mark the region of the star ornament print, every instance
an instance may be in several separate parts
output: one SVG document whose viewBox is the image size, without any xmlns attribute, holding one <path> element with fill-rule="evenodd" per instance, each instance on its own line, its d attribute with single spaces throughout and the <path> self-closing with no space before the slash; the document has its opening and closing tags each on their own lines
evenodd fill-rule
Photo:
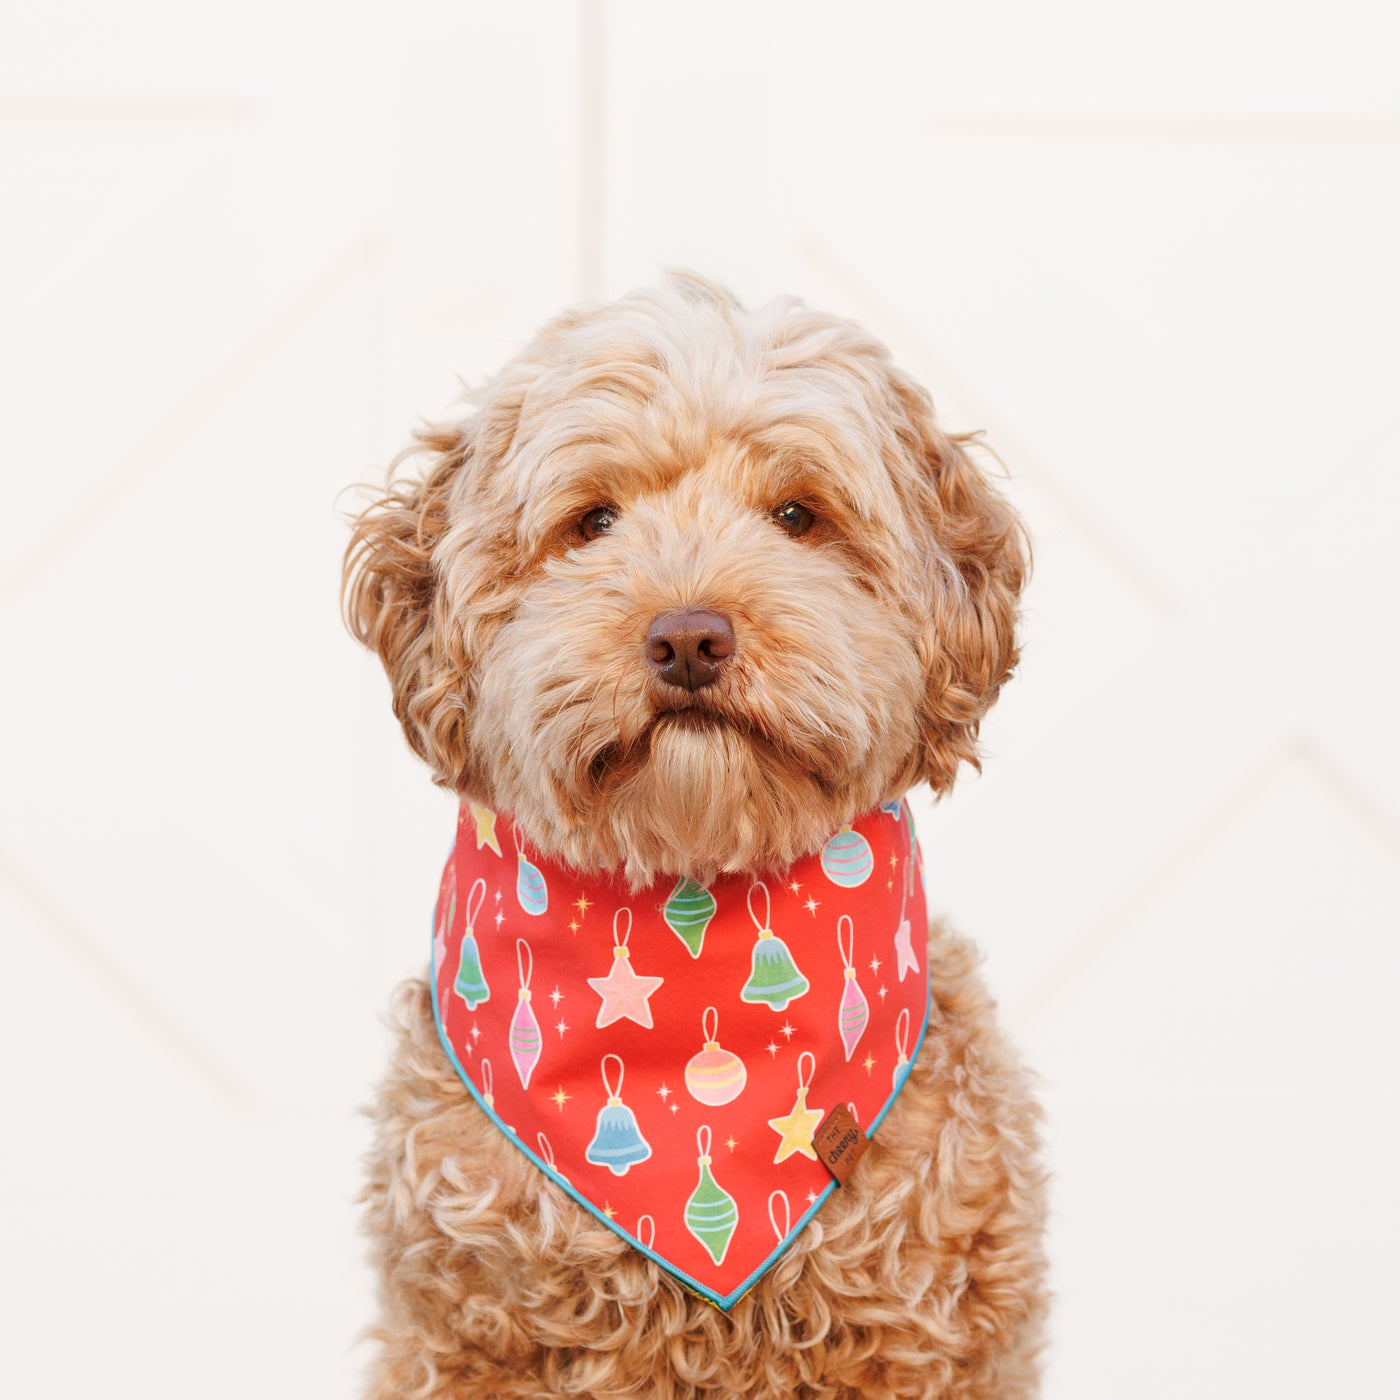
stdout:
<svg viewBox="0 0 1400 1400">
<path fill-rule="evenodd" d="M 833 833 L 821 851 L 785 870 L 723 876 L 707 886 L 671 876 L 634 891 L 604 872 L 580 873 L 542 857 L 505 813 L 464 802 L 433 919 L 433 980 L 440 1038 L 458 1074 L 485 1114 L 559 1188 L 698 1294 L 728 1309 L 781 1257 L 837 1187 L 812 1144 L 824 1115 L 843 1103 L 872 1138 L 912 1069 L 928 1023 L 929 984 L 912 932 L 926 928 L 920 857 L 906 803 L 890 804 Z"/>
</svg>

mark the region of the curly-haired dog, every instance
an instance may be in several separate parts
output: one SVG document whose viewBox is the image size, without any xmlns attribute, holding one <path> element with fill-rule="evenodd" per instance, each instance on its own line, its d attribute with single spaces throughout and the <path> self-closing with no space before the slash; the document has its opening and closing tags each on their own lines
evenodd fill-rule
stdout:
<svg viewBox="0 0 1400 1400">
<path fill-rule="evenodd" d="M 384 1298 L 374 1397 L 1023 1396 L 1033 1394 L 1044 1294 L 1035 1107 L 997 1031 L 968 946 L 935 928 L 928 945 L 928 1031 L 861 1163 L 788 1244 L 720 1308 L 612 1224 L 612 1206 L 583 1206 L 564 1189 L 576 1168 L 526 1151 L 537 1135 L 464 1083 L 471 1035 L 447 1032 L 447 1011 L 515 1012 L 495 1075 L 527 1086 L 539 1055 L 562 1053 L 529 1004 L 531 938 L 499 932 L 504 909 L 531 935 L 535 879 L 612 880 L 619 891 L 672 890 L 704 905 L 710 887 L 748 889 L 754 979 L 704 1034 L 721 1076 L 729 1024 L 785 1005 L 757 986 L 761 954 L 787 971 L 816 960 L 796 923 L 778 940 L 754 897 L 812 860 L 853 821 L 857 861 L 870 813 L 899 841 L 899 797 L 922 780 L 947 793 L 1016 657 L 1015 619 L 1027 562 L 1018 521 L 955 439 L 938 430 L 928 398 L 860 327 L 784 300 L 752 313 L 698 278 L 673 278 L 664 288 L 560 316 L 479 393 L 461 418 L 423 431 L 408 455 L 422 464 L 359 517 L 346 561 L 346 611 L 353 633 L 382 657 L 408 742 L 465 805 L 468 855 L 520 863 L 518 898 L 503 897 L 450 863 L 439 908 L 436 979 L 451 917 L 462 949 L 455 984 L 410 982 L 397 994 L 398 1052 L 380 1095 L 368 1203 Z M 678 1114 L 676 1100 L 620 1086 L 623 1055 L 607 1055 L 590 1163 L 608 1161 L 617 1180 Z M 718 1261 L 733 1229 L 735 1143 L 710 1166 L 710 1104 L 738 1090 L 692 1086 L 684 1106 L 705 1116 L 699 1183 L 681 1226 Z M 832 1071 L 859 1074 L 850 1041 L 906 981 L 853 965 L 845 942 L 846 986 Z M 650 994 L 629 968 L 617 1032 L 648 1034 Z M 748 1058 L 752 1081 L 797 1048 L 777 1036 Z M 780 1140 L 777 1158 L 808 1171 L 810 1136 Z M 831 869 L 821 895 L 847 898 L 870 864 L 850 875 Z M 627 924 L 604 942 L 625 962 Z M 620 1158 L 597 1146 L 608 1129 L 622 1144 Z M 633 1052 L 633 1079 L 655 1067 Z M 795 1117 L 756 1128 L 784 1135 Z"/>
</svg>

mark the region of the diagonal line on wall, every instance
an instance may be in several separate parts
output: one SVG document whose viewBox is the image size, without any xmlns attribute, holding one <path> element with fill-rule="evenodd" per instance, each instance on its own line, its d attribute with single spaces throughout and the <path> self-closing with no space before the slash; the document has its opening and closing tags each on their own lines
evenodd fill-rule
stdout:
<svg viewBox="0 0 1400 1400">
<path fill-rule="evenodd" d="M 1000 457 L 1015 464 L 1016 472 L 1034 483 L 1094 551 L 1155 614 L 1173 621 L 1188 612 L 1186 601 L 1168 581 L 1143 560 L 1112 524 L 1033 447 L 986 397 L 970 386 L 955 366 L 932 347 L 918 328 L 874 290 L 822 241 L 809 239 L 799 250 L 814 271 L 848 299 L 860 315 L 892 343 L 923 383 L 947 385 L 982 425 Z"/>
<path fill-rule="evenodd" d="M 38 536 L 0 574 L 0 608 L 10 605 L 77 545 L 82 537 L 144 480 L 212 414 L 249 380 L 263 360 L 288 338 L 340 288 L 375 259 L 382 247 L 378 233 L 363 232 L 300 284 L 285 300 L 145 433 L 127 457 L 93 483 L 73 509 Z"/>
<path fill-rule="evenodd" d="M 5 850 L 0 847 L 0 880 L 52 935 L 91 971 L 101 986 L 143 1024 L 149 1027 L 174 1055 L 187 1066 L 227 1105 L 240 1109 L 247 1101 L 247 1090 L 136 981 L 104 952 L 98 940 L 94 938 L 82 922 Z"/>
<path fill-rule="evenodd" d="M 1178 873 L 1194 859 L 1253 803 L 1282 770 L 1298 758 L 1299 741 L 1291 736 L 1269 749 L 1234 785 L 1182 831 L 1145 873 L 1072 939 L 1060 957 L 1039 978 L 1034 989 L 1009 1008 L 1016 1024 L 1023 1026 L 1034 1020 L 1128 927 L 1133 919 L 1153 902 Z"/>
<path fill-rule="evenodd" d="M 920 125 L 929 137 L 1097 142 L 1237 144 L 1338 145 L 1400 145 L 1400 120 L 1394 117 L 1319 113 L 1159 113 L 1132 111 L 1017 108 L 992 109 L 948 108 L 929 111 Z"/>
<path fill-rule="evenodd" d="M 1312 737 L 1305 735 L 1294 743 L 1294 754 L 1309 770 L 1396 859 L 1400 861 L 1400 825 L 1386 805 L 1351 769 Z"/>
</svg>

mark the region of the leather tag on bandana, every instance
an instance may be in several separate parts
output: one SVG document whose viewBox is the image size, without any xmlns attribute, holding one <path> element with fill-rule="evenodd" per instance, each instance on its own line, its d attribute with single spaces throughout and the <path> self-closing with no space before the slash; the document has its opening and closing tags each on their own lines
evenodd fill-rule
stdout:
<svg viewBox="0 0 1400 1400">
<path fill-rule="evenodd" d="M 869 1146 L 869 1140 L 845 1103 L 838 1103 L 827 1115 L 815 1132 L 813 1142 L 819 1158 L 840 1184 L 845 1185 L 856 1164 Z"/>
</svg>

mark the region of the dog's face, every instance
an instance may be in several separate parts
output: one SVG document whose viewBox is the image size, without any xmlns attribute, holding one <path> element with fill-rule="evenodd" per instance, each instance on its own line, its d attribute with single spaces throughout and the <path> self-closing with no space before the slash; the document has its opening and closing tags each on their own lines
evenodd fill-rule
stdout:
<svg viewBox="0 0 1400 1400">
<path fill-rule="evenodd" d="M 891 365 L 886 351 L 855 325 L 781 302 L 751 315 L 707 284 L 679 278 L 662 290 L 559 318 L 481 393 L 475 415 L 419 436 L 429 464 L 423 479 L 398 486 L 359 518 L 347 559 L 347 613 L 353 631 L 384 658 L 407 737 L 444 785 L 509 811 L 542 850 L 581 866 L 621 868 L 635 884 L 666 875 L 785 867 L 855 815 L 927 778 L 941 792 L 975 753 L 976 727 L 1015 662 L 1014 617 L 1026 565 L 1016 519 L 955 441 L 937 431 L 927 397 Z"/>
</svg>

